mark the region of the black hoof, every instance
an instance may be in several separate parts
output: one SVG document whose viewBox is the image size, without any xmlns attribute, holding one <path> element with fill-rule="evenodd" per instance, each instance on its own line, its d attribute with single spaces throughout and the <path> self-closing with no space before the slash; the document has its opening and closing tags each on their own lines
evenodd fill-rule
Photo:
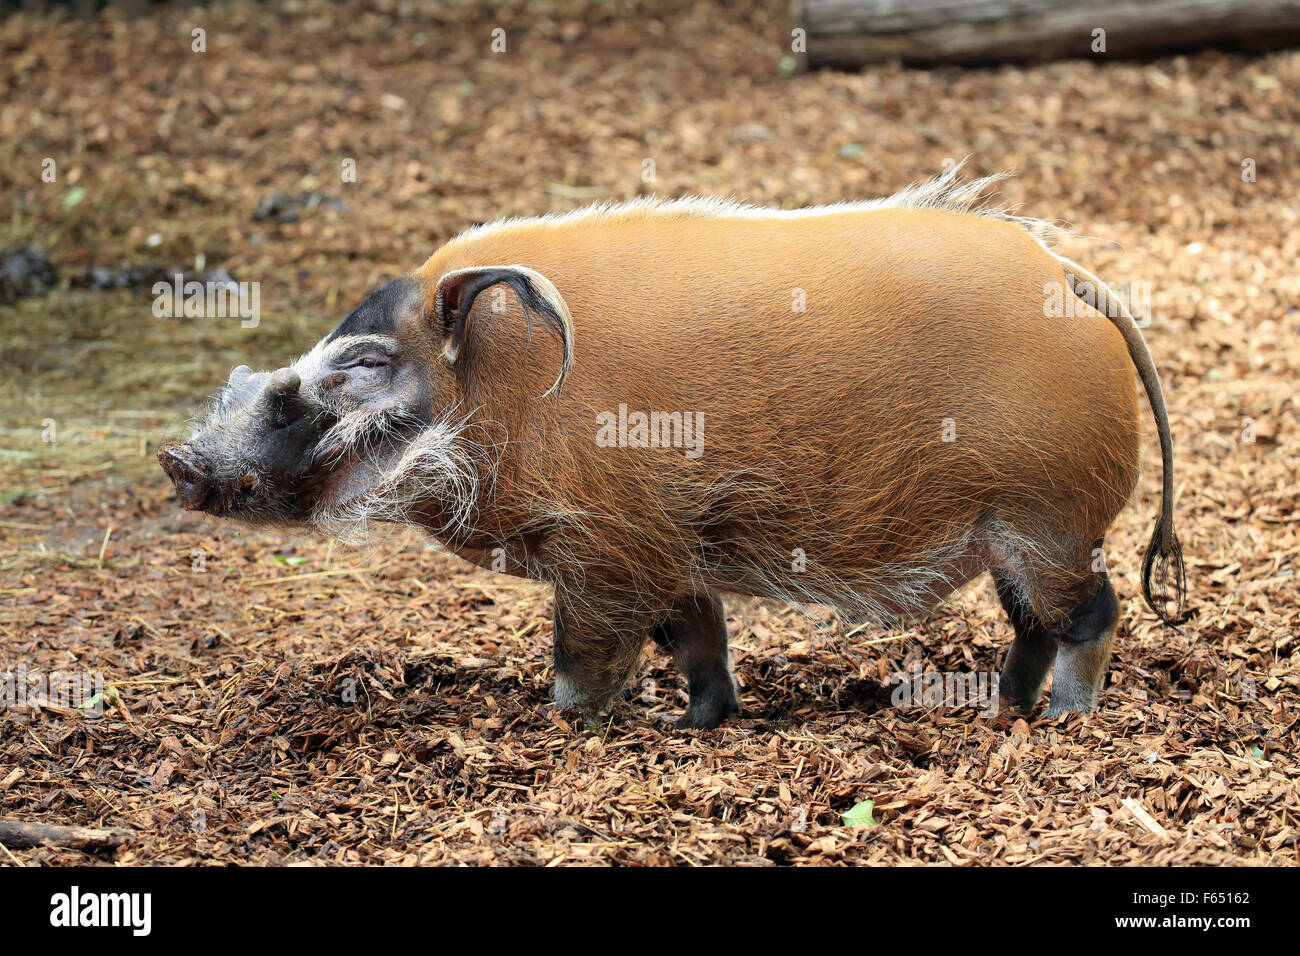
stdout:
<svg viewBox="0 0 1300 956">
<path fill-rule="evenodd" d="M 694 700 L 676 723 L 676 729 L 694 729 L 705 730 L 714 729 L 729 717 L 739 713 L 739 702 L 733 697 L 719 695 L 701 700 Z"/>
</svg>

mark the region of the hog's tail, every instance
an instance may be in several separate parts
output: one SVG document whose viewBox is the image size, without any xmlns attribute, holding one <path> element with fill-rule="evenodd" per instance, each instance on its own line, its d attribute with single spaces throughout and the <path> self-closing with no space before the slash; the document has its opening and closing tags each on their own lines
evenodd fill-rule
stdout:
<svg viewBox="0 0 1300 956">
<path fill-rule="evenodd" d="M 1099 279 L 1065 257 L 1052 253 L 1064 267 L 1070 291 L 1110 320 L 1124 337 L 1132 361 L 1144 386 L 1158 429 L 1162 460 L 1163 483 L 1160 511 L 1143 559 L 1142 574 L 1142 593 L 1147 606 L 1168 626 L 1177 626 L 1189 617 L 1183 610 L 1186 595 L 1186 576 L 1181 547 L 1174 530 L 1173 513 L 1174 489 L 1172 440 L 1164 397 L 1158 373 L 1148 347 L 1134 318 L 1121 300 Z"/>
</svg>

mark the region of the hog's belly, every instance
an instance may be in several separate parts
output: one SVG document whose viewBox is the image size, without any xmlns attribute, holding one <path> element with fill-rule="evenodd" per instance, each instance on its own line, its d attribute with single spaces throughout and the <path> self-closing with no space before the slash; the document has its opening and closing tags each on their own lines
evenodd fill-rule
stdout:
<svg viewBox="0 0 1300 956">
<path fill-rule="evenodd" d="M 886 563 L 872 562 L 869 548 L 865 548 L 858 564 L 822 565 L 814 555 L 792 553 L 784 569 L 774 561 L 763 566 L 747 565 L 722 566 L 712 570 L 708 586 L 722 591 L 783 601 L 799 606 L 827 605 L 851 621 L 898 622 L 925 616 L 952 594 L 986 570 L 986 547 L 980 535 L 973 530 L 962 538 Z"/>
</svg>

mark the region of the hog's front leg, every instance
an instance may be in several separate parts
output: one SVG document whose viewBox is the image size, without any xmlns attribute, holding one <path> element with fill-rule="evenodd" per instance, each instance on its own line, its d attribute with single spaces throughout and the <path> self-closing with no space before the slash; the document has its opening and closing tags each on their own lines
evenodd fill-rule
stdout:
<svg viewBox="0 0 1300 956">
<path fill-rule="evenodd" d="M 607 711 L 614 698 L 624 690 L 641 660 L 643 648 L 650 635 L 650 619 L 603 608 L 601 604 L 583 597 L 581 601 L 567 601 L 557 593 L 554 620 L 554 699 L 559 708 L 580 710 L 587 721 L 596 721 Z"/>
</svg>

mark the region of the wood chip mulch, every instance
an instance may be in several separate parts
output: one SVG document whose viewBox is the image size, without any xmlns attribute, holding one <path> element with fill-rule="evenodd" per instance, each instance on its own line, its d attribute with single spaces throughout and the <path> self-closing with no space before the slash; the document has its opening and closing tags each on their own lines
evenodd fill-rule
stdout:
<svg viewBox="0 0 1300 956">
<path fill-rule="evenodd" d="M 0 670 L 93 670 L 107 681 L 101 718 L 60 706 L 0 710 L 0 819 L 130 832 L 112 845 L 4 847 L 0 864 L 622 863 L 627 864 L 1296 864 L 1300 859 L 1296 750 L 1300 639 L 1300 408 L 1300 208 L 1295 205 L 1300 52 L 1252 58 L 1209 52 L 1139 63 L 1078 61 L 1021 69 L 783 73 L 790 26 L 778 5 L 670 2 L 652 16 L 631 5 L 541 1 L 510 17 L 461 2 L 418 15 L 390 2 L 343 9 L 317 0 L 280 7 L 217 4 L 207 8 L 208 53 L 189 53 L 193 13 L 161 8 L 133 21 L 14 15 L 0 21 L 0 196 L 6 197 L 0 247 L 39 245 L 65 277 L 97 265 L 205 263 L 263 283 L 263 324 L 154 319 L 145 292 L 59 289 L 0 308 L 7 374 L 0 383 Z M 785 207 L 886 194 L 969 154 L 971 176 L 1016 167 L 1004 193 L 1027 214 L 1071 221 L 1079 235 L 1066 250 L 1113 283 L 1150 283 L 1152 323 L 1146 333 L 1166 386 L 1177 452 L 1178 520 L 1197 617 L 1178 633 L 1158 625 L 1136 596 L 1140 555 L 1154 513 L 1160 468 L 1151 433 L 1139 492 L 1108 538 L 1109 568 L 1125 610 L 1101 711 L 1064 720 L 892 706 L 891 675 L 918 665 L 944 672 L 996 671 L 1011 637 L 987 582 L 965 591 L 933 619 L 902 630 L 861 630 L 747 599 L 727 605 L 744 714 L 714 733 L 673 732 L 685 695 L 670 662 L 656 654 L 607 723 L 590 728 L 550 706 L 550 600 L 541 586 L 472 569 L 404 529 L 363 550 L 181 514 L 151 452 L 239 362 L 271 366 L 305 350 L 375 283 L 413 266 L 471 222 L 653 192 L 728 194 Z M 272 194 L 336 197 L 285 216 L 254 218 Z M 871 799 L 877 826 L 846 827 L 841 814 Z M 487 52 L 496 25 L 508 28 L 509 54 Z M 38 177 L 45 156 L 58 159 L 58 183 Z M 345 157 L 357 159 L 357 183 L 338 179 Z M 656 159 L 657 182 L 641 181 L 643 158 Z"/>
</svg>

